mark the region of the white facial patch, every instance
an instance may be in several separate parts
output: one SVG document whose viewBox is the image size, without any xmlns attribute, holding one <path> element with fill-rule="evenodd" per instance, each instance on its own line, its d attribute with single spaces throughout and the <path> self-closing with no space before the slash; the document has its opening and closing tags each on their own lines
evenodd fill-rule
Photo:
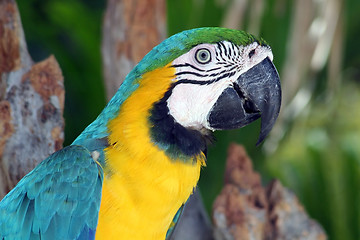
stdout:
<svg viewBox="0 0 360 240">
<path fill-rule="evenodd" d="M 227 81 L 228 82 L 224 81 L 213 84 L 204 85 L 187 83 L 177 85 L 172 91 L 172 93 L 167 102 L 170 113 L 178 123 L 180 123 L 182 126 L 200 130 L 203 128 L 211 129 L 207 122 L 207 118 L 210 111 L 213 106 L 224 89 L 231 85 L 231 82 Z"/>
<path fill-rule="evenodd" d="M 262 46 L 255 42 L 246 46 L 237 46 L 227 41 L 223 41 L 215 44 L 201 44 L 196 46 L 186 53 L 174 60 L 172 64 L 176 69 L 176 77 L 174 80 L 176 85 L 167 101 L 169 111 L 176 121 L 183 126 L 199 130 L 204 128 L 212 130 L 208 123 L 208 116 L 214 104 L 225 89 L 233 85 L 240 75 L 259 63 L 267 57 L 273 61 L 273 55 L 271 49 L 267 46 Z M 202 61 L 208 59 L 206 54 L 210 54 L 210 61 Z M 199 53 L 205 53 L 201 56 Z"/>
</svg>

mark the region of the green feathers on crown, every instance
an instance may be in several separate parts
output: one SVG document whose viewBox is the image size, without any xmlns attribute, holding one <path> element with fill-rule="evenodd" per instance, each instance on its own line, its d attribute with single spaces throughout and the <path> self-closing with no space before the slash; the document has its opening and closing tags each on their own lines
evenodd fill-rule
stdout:
<svg viewBox="0 0 360 240">
<path fill-rule="evenodd" d="M 269 45 L 262 38 L 258 38 L 250 34 L 240 30 L 236 30 L 217 27 L 203 27 L 205 28 L 200 28 L 188 30 L 178 33 L 168 38 L 158 45 L 144 57 L 142 61 L 133 69 L 132 73 L 136 79 L 146 72 L 151 71 L 157 68 L 164 66 L 183 54 L 187 52 L 196 45 L 204 43 L 216 43 L 222 41 L 229 41 L 237 45 L 247 45 L 257 41 L 261 45 Z"/>
</svg>

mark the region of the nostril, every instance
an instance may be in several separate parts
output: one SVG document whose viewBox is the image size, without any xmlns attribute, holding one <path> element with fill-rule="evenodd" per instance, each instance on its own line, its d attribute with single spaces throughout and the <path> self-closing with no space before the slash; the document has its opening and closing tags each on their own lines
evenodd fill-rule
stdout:
<svg viewBox="0 0 360 240">
<path fill-rule="evenodd" d="M 250 51 L 248 55 L 249 58 L 253 58 L 252 57 L 255 53 L 255 49 L 254 49 Z"/>
</svg>

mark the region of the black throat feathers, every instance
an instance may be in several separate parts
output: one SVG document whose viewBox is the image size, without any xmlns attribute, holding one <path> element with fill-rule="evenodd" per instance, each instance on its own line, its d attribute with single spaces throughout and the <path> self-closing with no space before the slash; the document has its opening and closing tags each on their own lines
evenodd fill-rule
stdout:
<svg viewBox="0 0 360 240">
<path fill-rule="evenodd" d="M 149 119 L 150 123 L 150 131 L 153 142 L 163 149 L 168 156 L 174 160 L 179 159 L 186 161 L 193 158 L 203 152 L 206 156 L 207 144 L 211 142 L 212 136 L 205 136 L 197 130 L 187 128 L 181 125 L 170 115 L 168 106 L 167 105 L 167 101 L 171 94 L 173 89 L 177 85 L 174 82 L 164 95 L 164 97 L 154 104 L 153 108 L 150 111 L 150 115 Z"/>
</svg>

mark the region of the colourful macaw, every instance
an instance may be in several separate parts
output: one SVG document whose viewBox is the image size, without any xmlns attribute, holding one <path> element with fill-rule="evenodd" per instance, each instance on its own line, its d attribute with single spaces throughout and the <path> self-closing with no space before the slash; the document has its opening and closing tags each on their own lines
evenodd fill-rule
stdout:
<svg viewBox="0 0 360 240">
<path fill-rule="evenodd" d="M 94 122 L 89 125 L 71 145 L 56 152 L 43 161 L 20 181 L 17 185 L 0 203 L 0 239 L 167 239 L 181 213 L 182 207 L 191 194 L 198 181 L 201 169 L 206 163 L 206 150 L 214 130 L 241 128 L 261 117 L 261 128 L 258 143 L 262 142 L 272 128 L 279 113 L 281 102 L 281 91 L 278 73 L 272 62 L 273 56 L 271 49 L 265 41 L 242 31 L 219 28 L 199 28 L 179 33 L 165 40 L 146 55 L 128 75 L 117 92 Z"/>
</svg>

